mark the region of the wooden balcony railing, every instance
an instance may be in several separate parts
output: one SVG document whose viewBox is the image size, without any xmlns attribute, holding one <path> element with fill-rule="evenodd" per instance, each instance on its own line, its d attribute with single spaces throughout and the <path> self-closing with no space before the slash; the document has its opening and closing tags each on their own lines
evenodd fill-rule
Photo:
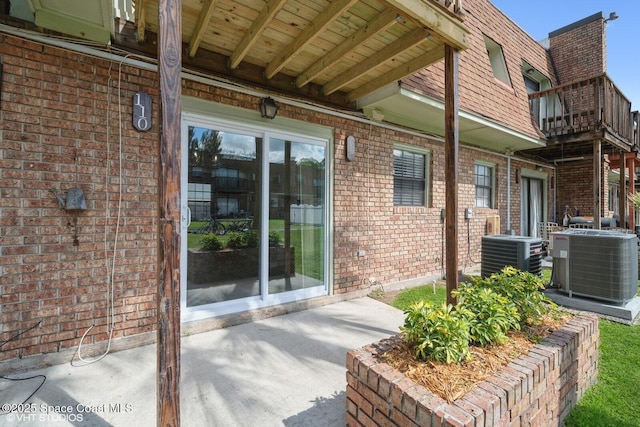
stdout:
<svg viewBox="0 0 640 427">
<path fill-rule="evenodd" d="M 529 98 L 533 116 L 540 129 L 547 137 L 551 137 L 602 130 L 608 131 L 614 139 L 624 145 L 639 147 L 638 136 L 633 123 L 637 123 L 638 115 L 631 112 L 631 103 L 605 73 L 591 78 L 555 87 L 530 94 Z"/>
<path fill-rule="evenodd" d="M 459 15 L 462 11 L 462 0 L 434 0 L 438 3 L 442 5 L 448 9 L 453 5 L 453 12 Z"/>
<path fill-rule="evenodd" d="M 632 115 L 632 119 L 631 123 L 632 129 L 632 146 L 639 150 L 640 150 L 640 112 L 635 111 L 631 113 Z"/>
</svg>

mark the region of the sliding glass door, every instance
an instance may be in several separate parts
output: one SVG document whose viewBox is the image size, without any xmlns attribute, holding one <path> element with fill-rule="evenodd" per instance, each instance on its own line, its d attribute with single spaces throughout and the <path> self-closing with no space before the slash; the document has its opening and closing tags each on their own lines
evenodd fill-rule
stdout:
<svg viewBox="0 0 640 427">
<path fill-rule="evenodd" d="M 238 312 L 326 294 L 328 288 L 325 281 L 327 260 L 325 248 L 327 240 L 326 213 L 326 141 L 244 127 L 204 120 L 184 120 L 183 125 L 183 218 L 183 244 L 182 283 L 183 319 L 187 320 Z"/>
</svg>

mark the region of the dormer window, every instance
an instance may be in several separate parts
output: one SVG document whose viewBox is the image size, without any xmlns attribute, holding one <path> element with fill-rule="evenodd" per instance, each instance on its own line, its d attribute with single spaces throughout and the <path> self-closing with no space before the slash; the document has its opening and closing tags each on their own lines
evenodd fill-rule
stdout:
<svg viewBox="0 0 640 427">
<path fill-rule="evenodd" d="M 483 35 L 484 40 L 491 66 L 493 71 L 494 77 L 510 87 L 511 83 L 507 69 L 502 47 L 489 37 Z"/>
<path fill-rule="evenodd" d="M 523 60 L 521 67 L 523 77 L 526 90 L 528 94 L 551 88 L 551 83 L 550 79 L 530 65 L 529 63 Z M 555 104 L 553 97 L 558 95 L 550 94 L 541 98 L 535 98 L 530 101 L 531 105 L 531 112 L 535 121 L 542 130 L 543 127 L 543 120 L 547 117 L 552 117 L 556 115 L 553 110 Z M 556 105 L 560 105 L 559 101 Z"/>
</svg>

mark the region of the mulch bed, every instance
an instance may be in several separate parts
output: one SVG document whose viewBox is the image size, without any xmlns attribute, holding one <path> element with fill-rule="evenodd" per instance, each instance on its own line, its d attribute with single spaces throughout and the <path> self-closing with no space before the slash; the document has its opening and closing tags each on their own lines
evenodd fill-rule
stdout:
<svg viewBox="0 0 640 427">
<path fill-rule="evenodd" d="M 450 403 L 461 397 L 485 379 L 495 373 L 521 355 L 526 353 L 541 340 L 563 325 L 572 317 L 568 313 L 559 318 L 545 318 L 539 325 L 529 328 L 525 331 L 513 331 L 508 334 L 509 338 L 504 344 L 485 347 L 471 346 L 472 360 L 461 364 L 447 364 L 435 362 L 418 360 L 410 346 L 405 342 L 385 352 L 380 359 L 398 370 L 418 384 L 423 386 Z"/>
</svg>

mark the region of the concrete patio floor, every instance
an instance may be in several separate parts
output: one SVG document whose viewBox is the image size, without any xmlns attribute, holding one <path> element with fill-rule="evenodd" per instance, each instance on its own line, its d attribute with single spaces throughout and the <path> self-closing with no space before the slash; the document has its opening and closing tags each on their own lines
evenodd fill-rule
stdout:
<svg viewBox="0 0 640 427">
<path fill-rule="evenodd" d="M 396 333 L 405 318 L 402 312 L 379 301 L 364 297 L 213 331 L 183 337 L 181 345 L 181 425 L 190 427 L 281 426 L 345 426 L 346 352 Z M 156 345 L 147 346 L 111 353 L 96 363 L 79 367 L 66 364 L 21 374 L 7 375 L 12 378 L 47 376 L 42 386 L 28 402 L 22 412 L 0 415 L 0 426 L 116 426 L 139 427 L 156 425 Z M 0 380 L 0 403 L 19 403 L 36 390 L 43 377 L 20 381 Z"/>
</svg>

